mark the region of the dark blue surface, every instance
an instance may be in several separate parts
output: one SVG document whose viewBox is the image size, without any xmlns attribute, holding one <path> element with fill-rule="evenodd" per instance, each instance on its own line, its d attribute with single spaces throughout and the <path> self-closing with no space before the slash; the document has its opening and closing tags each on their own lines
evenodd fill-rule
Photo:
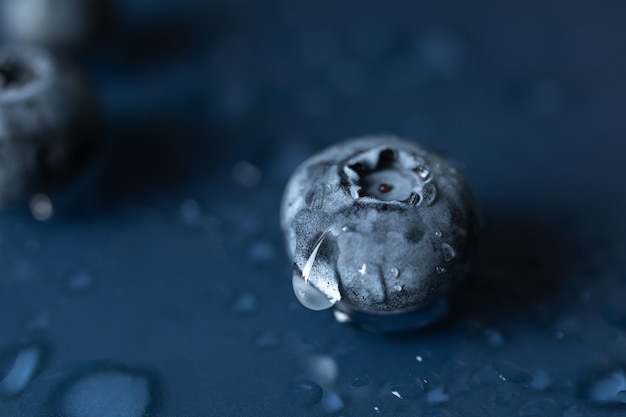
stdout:
<svg viewBox="0 0 626 417">
<path fill-rule="evenodd" d="M 45 346 L 40 372 L 21 396 L 0 399 L 0 416 L 58 416 L 63 387 L 90 369 L 123 369 L 148 377 L 154 402 L 149 415 L 166 417 L 334 415 L 349 416 L 625 416 L 612 376 L 626 373 L 625 165 L 626 147 L 626 6 L 620 1 L 445 2 L 279 1 L 154 2 L 117 1 L 118 28 L 84 54 L 101 94 L 114 148 L 101 181 L 79 197 L 79 208 L 61 207 L 50 222 L 36 222 L 26 212 L 0 215 L 0 355 L 25 342 Z M 481 202 L 485 226 L 483 244 L 471 278 L 454 294 L 450 318 L 434 329 L 385 338 L 334 322 L 333 315 L 308 311 L 297 302 L 291 290 L 291 268 L 278 227 L 278 209 L 283 186 L 296 165 L 315 151 L 345 138 L 380 132 L 393 132 L 450 154 L 463 167 Z M 260 184 L 249 188 L 233 180 L 232 169 L 241 160 L 260 168 Z M 614 405 L 596 402 L 607 395 Z"/>
</svg>

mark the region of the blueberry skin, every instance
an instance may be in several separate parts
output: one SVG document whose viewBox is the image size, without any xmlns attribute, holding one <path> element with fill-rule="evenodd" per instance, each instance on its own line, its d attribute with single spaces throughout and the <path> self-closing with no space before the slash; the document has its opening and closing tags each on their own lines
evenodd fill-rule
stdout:
<svg viewBox="0 0 626 417">
<path fill-rule="evenodd" d="M 288 252 L 294 263 L 294 290 L 304 304 L 313 309 L 333 307 L 346 313 L 397 314 L 430 308 L 466 275 L 478 241 L 478 223 L 477 206 L 467 181 L 446 159 L 411 142 L 392 136 L 371 136 L 350 140 L 327 148 L 304 162 L 295 172 L 287 184 L 281 207 L 281 226 L 285 236 Z M 310 292 L 326 297 L 330 301 L 318 308 L 302 301 L 302 294 Z"/>
<path fill-rule="evenodd" d="M 0 208 L 19 203 L 37 192 L 51 192 L 75 176 L 97 154 L 103 143 L 103 134 L 94 94 L 87 81 L 78 70 L 69 63 L 56 58 L 44 49 L 16 45 L 0 48 Z"/>
</svg>

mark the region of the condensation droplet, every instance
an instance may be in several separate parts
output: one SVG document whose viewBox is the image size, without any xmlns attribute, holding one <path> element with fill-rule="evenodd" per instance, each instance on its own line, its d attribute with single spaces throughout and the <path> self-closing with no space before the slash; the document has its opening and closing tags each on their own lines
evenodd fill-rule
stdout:
<svg viewBox="0 0 626 417">
<path fill-rule="evenodd" d="M 33 216 L 36 220 L 41 221 L 47 221 L 52 217 L 54 213 L 54 209 L 52 203 L 50 199 L 47 195 L 39 193 L 33 196 L 30 201 L 30 209 Z"/>
<path fill-rule="evenodd" d="M 435 237 L 440 238 L 442 238 L 443 234 L 441 231 L 435 231 Z"/>
<path fill-rule="evenodd" d="M 427 183 L 422 187 L 420 204 L 428 206 L 434 203 L 436 199 L 437 195 L 437 190 L 436 186 L 432 183 Z"/>
<path fill-rule="evenodd" d="M 441 266 L 437 266 L 435 269 L 438 274 L 442 274 L 446 272 L 446 269 L 445 268 Z"/>
<path fill-rule="evenodd" d="M 114 416 L 139 417 L 145 414 L 152 401 L 150 389 L 150 382 L 147 376 L 109 368 L 96 371 L 80 376 L 65 386 L 58 399 L 58 412 L 64 416 L 71 417 Z"/>
<path fill-rule="evenodd" d="M 293 289 L 296 296 L 302 305 L 309 309 L 316 311 L 324 310 L 332 307 L 337 302 L 328 298 L 326 295 L 309 283 L 305 282 L 300 273 L 298 273 L 297 268 L 294 268 L 294 272 L 292 280 Z"/>
<path fill-rule="evenodd" d="M 30 345 L 21 347 L 17 351 L 13 349 L 0 355 L 0 365 L 7 364 L 4 370 L 0 367 L 0 396 L 11 397 L 20 394 L 25 390 L 36 375 L 41 365 L 43 354 L 41 346 Z"/>
<path fill-rule="evenodd" d="M 450 262 L 457 254 L 455 250 L 451 245 L 447 243 L 442 243 L 442 249 L 445 263 L 446 262 Z"/>
</svg>

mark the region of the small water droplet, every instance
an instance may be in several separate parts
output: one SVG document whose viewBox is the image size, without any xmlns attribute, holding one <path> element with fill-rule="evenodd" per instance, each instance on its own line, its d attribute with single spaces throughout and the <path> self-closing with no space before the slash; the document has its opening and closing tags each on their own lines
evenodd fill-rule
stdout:
<svg viewBox="0 0 626 417">
<path fill-rule="evenodd" d="M 310 407 L 319 403 L 322 398 L 322 388 L 314 382 L 307 379 L 302 378 L 290 384 L 287 388 L 287 395 L 290 401 L 294 404 L 301 407 Z"/>
<path fill-rule="evenodd" d="M 258 306 L 258 302 L 257 298 L 255 294 L 250 292 L 246 292 L 238 296 L 235 300 L 233 306 L 234 311 L 239 314 L 244 315 L 252 314 L 257 310 Z"/>
<path fill-rule="evenodd" d="M 152 401 L 149 378 L 142 374 L 128 372 L 107 367 L 78 376 L 65 385 L 58 398 L 58 412 L 67 417 L 119 416 L 130 417 L 141 417 L 145 414 Z"/>
<path fill-rule="evenodd" d="M 333 312 L 335 320 L 339 323 L 348 323 L 352 321 L 351 317 L 346 313 L 342 311 L 335 309 L 334 308 Z"/>
<path fill-rule="evenodd" d="M 43 351 L 41 347 L 36 345 L 27 345 L 16 349 L 12 349 L 0 355 L 0 396 L 11 397 L 20 394 L 25 390 L 36 375 L 40 368 L 43 357 Z"/>
<path fill-rule="evenodd" d="M 66 283 L 66 287 L 69 292 L 74 294 L 83 293 L 89 291 L 93 287 L 95 280 L 94 276 L 88 272 L 83 270 L 75 272 L 71 274 Z"/>
<path fill-rule="evenodd" d="M 357 377 L 353 378 L 350 384 L 353 387 L 361 387 L 368 386 L 371 382 L 370 378 L 366 377 L 368 376 L 364 376 L 362 377 Z"/>
<path fill-rule="evenodd" d="M 446 262 L 450 262 L 457 254 L 453 247 L 449 244 L 447 243 L 443 243 L 442 246 L 443 255 L 445 263 Z"/>
<path fill-rule="evenodd" d="M 280 343 L 280 339 L 278 333 L 274 330 L 268 330 L 259 335 L 255 342 L 256 347 L 260 349 L 267 349 L 277 347 Z"/>
<path fill-rule="evenodd" d="M 400 399 L 404 399 L 403 398 L 399 392 L 395 390 L 393 390 L 392 389 L 391 394 Z"/>
<path fill-rule="evenodd" d="M 437 387 L 427 392 L 426 397 L 427 402 L 432 405 L 437 404 L 443 403 L 449 401 L 449 397 L 444 391 L 443 387 Z"/>
<path fill-rule="evenodd" d="M 417 166 L 413 171 L 417 174 L 420 179 L 424 181 L 428 179 L 430 177 L 431 173 L 426 167 L 422 166 Z"/>
<path fill-rule="evenodd" d="M 395 285 L 394 287 L 394 291 L 397 292 L 401 292 L 403 289 L 404 288 L 400 285 Z"/>
<path fill-rule="evenodd" d="M 445 268 L 441 266 L 437 266 L 435 269 L 438 274 L 442 274 L 446 272 L 446 269 Z"/>
<path fill-rule="evenodd" d="M 387 269 L 385 276 L 386 279 L 394 279 L 398 277 L 399 275 L 399 269 L 395 267 L 392 267 Z"/>
<path fill-rule="evenodd" d="M 526 384 L 530 383 L 533 379 L 531 372 L 524 368 L 511 362 L 500 360 L 494 362 L 493 366 L 496 371 L 502 379 L 512 383 Z"/>
<path fill-rule="evenodd" d="M 433 204 L 436 199 L 437 195 L 437 190 L 436 186 L 432 183 L 427 183 L 422 187 L 421 194 L 420 205 L 429 206 Z"/>
<path fill-rule="evenodd" d="M 422 356 L 418 355 L 417 354 L 416 359 L 419 362 L 423 362 L 424 360 L 424 358 Z"/>
<path fill-rule="evenodd" d="M 30 209 L 33 216 L 36 220 L 41 221 L 47 221 L 52 217 L 54 213 L 54 209 L 52 203 L 50 199 L 47 195 L 39 193 L 33 196 L 30 201 Z"/>
<path fill-rule="evenodd" d="M 435 231 L 435 237 L 440 238 L 444 235 L 443 234 L 441 231 Z"/>
<path fill-rule="evenodd" d="M 262 174 L 260 169 L 246 161 L 242 161 L 234 165 L 232 172 L 232 177 L 234 182 L 239 185 L 248 188 L 252 188 L 257 186 L 260 182 L 262 178 Z"/>
<path fill-rule="evenodd" d="M 181 221 L 185 224 L 190 226 L 197 225 L 202 221 L 202 210 L 199 203 L 193 199 L 187 199 L 181 202 L 179 210 L 179 214 Z"/>
</svg>

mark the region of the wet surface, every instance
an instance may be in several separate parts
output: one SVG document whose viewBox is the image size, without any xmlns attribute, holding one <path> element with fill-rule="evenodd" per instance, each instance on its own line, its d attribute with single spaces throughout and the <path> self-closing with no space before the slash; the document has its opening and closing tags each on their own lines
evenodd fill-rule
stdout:
<svg viewBox="0 0 626 417">
<path fill-rule="evenodd" d="M 0 214 L 0 417 L 97 416 L 114 409 L 120 416 L 292 415 L 315 416 L 623 416 L 626 412 L 626 193 L 624 189 L 626 82 L 626 6 L 617 0 L 598 3 L 575 1 L 565 8 L 558 2 L 458 2 L 348 1 L 325 5 L 314 1 L 115 1 L 118 28 L 79 54 L 91 72 L 103 104 L 112 146 L 99 180 L 79 189 L 73 203 L 56 204 L 54 197 L 39 196 L 23 209 Z M 460 164 L 481 202 L 484 231 L 480 252 L 468 279 L 450 296 L 448 317 L 437 325 L 414 332 L 381 336 L 335 320 L 332 311 L 310 312 L 293 296 L 291 263 L 286 255 L 277 217 L 283 188 L 294 168 L 314 152 L 345 138 L 390 131 L 441 151 Z"/>
</svg>

